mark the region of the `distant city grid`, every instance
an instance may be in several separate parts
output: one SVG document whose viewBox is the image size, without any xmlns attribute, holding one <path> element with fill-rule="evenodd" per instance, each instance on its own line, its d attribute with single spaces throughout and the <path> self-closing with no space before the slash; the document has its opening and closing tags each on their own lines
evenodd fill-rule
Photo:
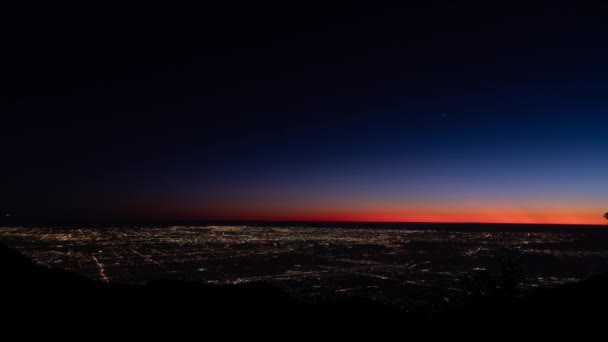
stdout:
<svg viewBox="0 0 608 342">
<path fill-rule="evenodd" d="M 159 279 L 172 278 L 216 284 L 236 284 L 250 282 L 269 282 L 300 298 L 311 301 L 333 299 L 351 296 L 369 298 L 393 304 L 434 305 L 455 300 L 466 290 L 464 279 L 474 271 L 500 272 L 501 263 L 507 256 L 519 258 L 524 275 L 522 285 L 524 289 L 576 281 L 596 273 L 608 271 L 608 230 L 597 227 L 549 229 L 530 231 L 521 228 L 496 230 L 490 225 L 473 229 L 453 230 L 427 224 L 420 227 L 413 225 L 396 227 L 284 226 L 233 226 L 225 225 L 157 227 L 53 228 L 0 227 L 0 238 L 2 242 L 20 251 L 40 264 L 70 270 L 104 282 L 141 283 Z"/>
</svg>

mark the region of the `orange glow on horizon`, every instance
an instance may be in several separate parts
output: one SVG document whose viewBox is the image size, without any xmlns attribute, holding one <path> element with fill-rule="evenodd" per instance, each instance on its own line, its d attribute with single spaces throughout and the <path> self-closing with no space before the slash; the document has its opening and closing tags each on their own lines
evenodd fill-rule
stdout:
<svg viewBox="0 0 608 342">
<path fill-rule="evenodd" d="M 561 224 L 584 225 L 597 225 L 606 224 L 600 219 L 566 214 L 552 217 L 544 216 L 535 217 L 526 215 L 522 216 L 514 216 L 502 215 L 498 216 L 488 215 L 451 215 L 429 214 L 406 215 L 362 214 L 342 215 L 338 214 L 312 215 L 258 215 L 238 215 L 214 216 L 209 218 L 221 220 L 266 221 L 292 221 L 315 222 L 399 222 L 444 223 L 485 223 L 508 224 Z"/>
<path fill-rule="evenodd" d="M 306 210 L 282 209 L 268 210 L 251 208 L 247 210 L 229 209 L 224 208 L 216 210 L 181 210 L 174 212 L 172 216 L 195 220 L 200 219 L 258 221 L 306 221 L 311 222 L 315 221 L 326 222 L 424 222 L 447 223 L 488 223 L 511 224 L 562 224 L 585 225 L 600 225 L 606 223 L 596 210 L 553 210 L 549 211 L 500 209 L 462 210 L 441 211 L 437 210 L 362 210 L 326 209 Z"/>
<path fill-rule="evenodd" d="M 302 202 L 262 202 L 258 201 L 244 202 L 230 201 L 210 203 L 197 203 L 193 201 L 172 201 L 159 207 L 143 205 L 141 215 L 159 215 L 150 218 L 189 220 L 268 221 L 373 222 L 426 222 L 449 223 L 487 223 L 510 224 L 562 224 L 585 225 L 605 225 L 607 221 L 601 217 L 605 211 L 602 207 L 585 203 L 541 203 L 533 202 L 516 204 L 481 201 L 462 203 L 437 203 L 425 204 L 405 203 L 370 203 L 342 202 L 338 204 L 327 202 L 318 202 L 313 205 Z"/>
</svg>

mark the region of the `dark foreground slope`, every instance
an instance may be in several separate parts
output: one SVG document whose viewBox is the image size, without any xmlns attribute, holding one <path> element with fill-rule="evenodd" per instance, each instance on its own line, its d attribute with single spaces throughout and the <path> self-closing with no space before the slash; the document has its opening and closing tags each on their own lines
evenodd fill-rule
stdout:
<svg viewBox="0 0 608 342">
<path fill-rule="evenodd" d="M 565 322 L 569 324 L 602 320 L 608 317 L 605 312 L 608 302 L 608 274 L 599 275 L 579 283 L 535 291 L 521 298 L 506 298 L 482 297 L 468 298 L 463 302 L 429 312 L 412 312 L 365 300 L 355 300 L 318 304 L 308 304 L 297 300 L 271 285 L 260 283 L 229 286 L 222 286 L 172 280 L 155 281 L 144 285 L 130 285 L 108 284 L 87 279 L 72 272 L 37 265 L 21 254 L 0 244 L 0 281 L 1 301 L 4 307 L 72 308 L 65 317 L 69 318 L 85 312 L 111 310 L 116 314 L 144 315 L 165 318 L 175 318 L 186 313 L 189 318 L 207 316 L 266 321 L 311 319 L 321 321 L 361 321 L 388 324 L 402 323 L 408 326 L 433 327 L 451 326 L 470 327 L 481 325 L 488 326 L 514 327 L 533 324 Z"/>
<path fill-rule="evenodd" d="M 299 301 L 274 286 L 263 283 L 256 283 L 237 285 L 215 285 L 169 279 L 151 282 L 144 285 L 109 284 L 88 279 L 72 272 L 38 265 L 18 252 L 0 244 L 0 278 L 1 304 L 18 308 L 34 307 L 36 311 L 46 308 L 70 307 L 74 309 L 73 313 L 91 313 L 93 307 L 95 312 L 112 311 L 116 314 L 126 314 L 172 318 L 188 316 L 188 318 L 210 316 L 237 319 L 263 320 L 300 318 L 309 317 L 322 320 L 336 318 L 390 321 L 401 318 L 402 312 L 392 307 L 366 300 L 356 300 L 336 302 L 315 305 Z"/>
<path fill-rule="evenodd" d="M 599 322 L 603 327 L 608 321 L 608 274 L 603 273 L 580 282 L 530 291 L 520 297 L 494 297 L 490 296 L 465 298 L 463 302 L 455 304 L 434 315 L 435 319 L 445 325 L 478 326 L 481 322 L 485 326 L 500 327 L 504 329 L 526 326 L 539 326 L 555 328 L 564 328 L 574 326 L 597 326 Z"/>
</svg>

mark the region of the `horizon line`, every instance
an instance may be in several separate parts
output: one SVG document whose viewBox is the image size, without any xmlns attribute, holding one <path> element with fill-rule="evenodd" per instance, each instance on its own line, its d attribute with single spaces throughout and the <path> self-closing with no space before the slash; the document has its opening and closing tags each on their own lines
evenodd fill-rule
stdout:
<svg viewBox="0 0 608 342">
<path fill-rule="evenodd" d="M 533 222 L 494 222 L 472 221 L 384 221 L 362 220 L 319 220 L 301 219 L 297 220 L 291 219 L 287 220 L 275 219 L 105 219 L 101 220 L 87 219 L 41 219 L 21 222 L 10 222 L 10 225 L 52 224 L 59 224 L 63 223 L 70 224 L 149 224 L 153 223 L 158 224 L 171 224 L 203 222 L 208 223 L 292 223 L 307 223 L 311 224 L 332 223 L 355 224 L 448 224 L 461 225 L 465 224 L 480 225 L 486 224 L 491 225 L 548 225 L 571 226 L 605 226 L 608 224 L 576 223 Z M 9 223 L 0 221 L 0 224 Z"/>
</svg>

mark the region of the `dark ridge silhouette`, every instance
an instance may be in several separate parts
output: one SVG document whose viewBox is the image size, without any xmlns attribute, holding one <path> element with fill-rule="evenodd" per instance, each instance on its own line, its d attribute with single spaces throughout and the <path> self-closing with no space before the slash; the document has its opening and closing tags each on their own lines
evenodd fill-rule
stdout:
<svg viewBox="0 0 608 342">
<path fill-rule="evenodd" d="M 608 274 L 601 274 L 581 282 L 533 291 L 522 297 L 516 297 L 492 291 L 472 295 L 461 302 L 428 311 L 413 311 L 399 308 L 364 299 L 354 299 L 312 304 L 297 300 L 276 287 L 262 283 L 235 285 L 215 285 L 175 280 L 154 281 L 144 285 L 133 285 L 109 284 L 91 280 L 68 271 L 40 266 L 13 249 L 0 244 L 0 287 L 3 307 L 36 307 L 40 308 L 79 307 L 78 313 L 93 309 L 119 309 L 117 314 L 136 313 L 165 318 L 185 317 L 187 312 L 198 317 L 204 316 L 227 317 L 231 319 L 268 320 L 292 320 L 311 319 L 321 322 L 354 321 L 379 323 L 394 326 L 397 322 L 417 327 L 479 326 L 502 326 L 508 323 L 517 326 L 554 322 L 588 322 L 606 317 L 605 309 L 608 303 Z M 193 310 L 178 311 L 175 307 L 186 307 Z M 494 280 L 483 282 L 494 284 Z"/>
<path fill-rule="evenodd" d="M 495 274 L 485 271 L 475 272 L 470 275 L 468 281 L 468 295 L 462 301 L 440 309 L 431 315 L 436 324 L 444 326 L 456 326 L 473 328 L 483 326 L 504 329 L 516 329 L 520 327 L 554 327 L 560 323 L 565 327 L 589 325 L 593 323 L 604 323 L 608 316 L 606 309 L 608 305 L 608 273 L 599 274 L 582 281 L 550 287 L 526 291 L 522 294 L 516 283 L 522 278 L 522 271 L 513 259 L 503 260 L 502 272 Z"/>
<path fill-rule="evenodd" d="M 47 308 L 77 306 L 82 312 L 92 309 L 105 310 L 119 307 L 133 313 L 173 318 L 177 315 L 184 317 L 185 313 L 170 308 L 183 307 L 196 310 L 195 316 L 215 316 L 242 319 L 284 319 L 292 317 L 310 317 L 321 320 L 339 317 L 343 318 L 388 321 L 401 318 L 401 313 L 398 309 L 366 299 L 356 299 L 327 302 L 320 304 L 309 304 L 296 299 L 274 286 L 264 283 L 251 283 L 239 285 L 216 285 L 170 279 L 155 281 L 142 285 L 109 284 L 88 279 L 75 273 L 55 268 L 50 268 L 38 265 L 17 251 L 0 244 L 0 289 L 2 293 L 2 302 L 5 306 Z"/>
</svg>

